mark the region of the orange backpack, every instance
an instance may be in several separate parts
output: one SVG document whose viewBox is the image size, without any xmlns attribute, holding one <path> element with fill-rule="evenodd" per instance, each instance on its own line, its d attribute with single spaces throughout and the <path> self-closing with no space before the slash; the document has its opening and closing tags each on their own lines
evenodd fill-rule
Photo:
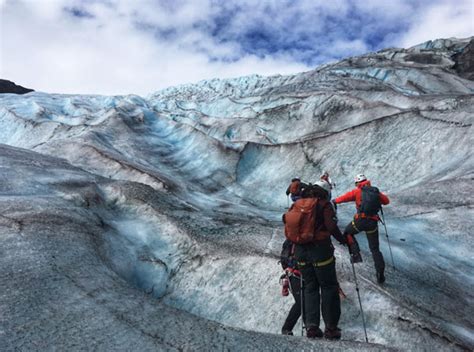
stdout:
<svg viewBox="0 0 474 352">
<path fill-rule="evenodd" d="M 317 239 L 315 234 L 317 225 L 315 215 L 318 202 L 318 198 L 304 198 L 296 201 L 284 215 L 285 223 L 285 235 L 287 239 L 294 243 L 301 244 L 310 243 Z"/>
</svg>

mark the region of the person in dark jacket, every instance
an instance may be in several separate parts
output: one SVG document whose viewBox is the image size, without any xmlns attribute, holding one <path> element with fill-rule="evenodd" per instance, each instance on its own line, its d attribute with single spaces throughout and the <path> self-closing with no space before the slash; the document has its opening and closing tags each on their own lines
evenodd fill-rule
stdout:
<svg viewBox="0 0 474 352">
<path fill-rule="evenodd" d="M 286 239 L 283 244 L 280 258 L 280 262 L 282 266 L 283 270 L 285 270 L 285 275 L 289 281 L 289 290 L 293 297 L 295 301 L 290 310 L 284 323 L 281 331 L 283 335 L 293 335 L 292 331 L 297 322 L 301 315 L 301 286 L 300 277 L 296 275 L 293 275 L 293 269 L 296 269 L 296 263 L 294 259 L 294 246 L 292 242 Z"/>
<path fill-rule="evenodd" d="M 360 232 L 365 231 L 374 262 L 376 273 L 377 282 L 381 284 L 385 282 L 385 274 L 384 276 L 385 264 L 384 259 L 379 247 L 378 221 L 380 220 L 379 216 L 375 214 L 366 214 L 360 210 L 362 199 L 362 189 L 365 187 L 371 187 L 371 183 L 364 174 L 358 174 L 355 179 L 355 184 L 356 188 L 336 198 L 333 202 L 337 204 L 348 202 L 355 202 L 356 204 L 357 212 L 352 220 L 347 226 L 344 231 L 344 236 L 347 237 L 347 241 L 351 247 L 353 242 L 358 247 L 357 243 L 352 236 Z M 380 191 L 379 194 L 379 200 L 381 205 L 387 205 L 390 201 L 388 197 Z"/>
<path fill-rule="evenodd" d="M 338 339 L 342 336 L 338 324 L 341 313 L 339 291 L 339 286 L 336 273 L 334 250 L 330 237 L 331 235 L 342 244 L 347 243 L 337 225 L 337 218 L 333 207 L 327 196 L 330 191 L 329 184 L 325 181 L 318 181 L 313 185 L 305 189 L 302 194 L 302 198 L 318 198 L 315 213 L 317 227 L 315 231 L 322 240 L 318 240 L 305 244 L 294 244 L 294 257 L 297 269 L 301 272 L 304 282 L 304 319 L 307 331 L 307 338 L 318 338 L 325 337 L 331 339 Z M 320 328 L 321 314 L 325 325 L 324 334 Z"/>
<path fill-rule="evenodd" d="M 294 202 L 299 199 L 301 198 L 301 194 L 306 184 L 302 183 L 300 179 L 301 178 L 296 177 L 291 180 L 291 182 L 286 191 L 286 195 L 289 196 L 291 195 L 291 200 Z"/>
</svg>

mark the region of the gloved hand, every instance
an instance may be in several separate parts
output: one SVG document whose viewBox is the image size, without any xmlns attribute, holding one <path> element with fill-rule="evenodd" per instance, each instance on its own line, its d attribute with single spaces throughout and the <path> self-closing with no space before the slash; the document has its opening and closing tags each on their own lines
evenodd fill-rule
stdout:
<svg viewBox="0 0 474 352">
<path fill-rule="evenodd" d="M 345 237 L 347 241 L 351 258 L 351 263 L 358 263 L 362 262 L 362 259 L 359 246 L 357 241 L 356 240 L 352 235 L 348 234 Z"/>
<path fill-rule="evenodd" d="M 355 237 L 354 239 L 353 235 L 344 233 L 343 235 L 345 239 L 347 244 L 350 246 L 355 242 Z"/>
</svg>

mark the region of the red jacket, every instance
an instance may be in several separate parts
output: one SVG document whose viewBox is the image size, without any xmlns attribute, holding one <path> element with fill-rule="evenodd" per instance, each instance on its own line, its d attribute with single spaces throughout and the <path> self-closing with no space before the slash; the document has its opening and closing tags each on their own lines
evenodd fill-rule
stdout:
<svg viewBox="0 0 474 352">
<path fill-rule="evenodd" d="M 355 189 L 352 190 L 336 198 L 334 201 L 337 204 L 355 201 L 356 203 L 356 208 L 359 209 L 361 203 L 362 193 L 361 188 L 365 186 L 371 186 L 370 180 L 365 180 L 367 181 L 360 182 Z M 380 191 L 380 201 L 382 205 L 386 205 L 390 203 L 389 198 L 384 194 Z M 378 220 L 378 216 L 372 216 L 373 220 Z M 361 216 L 358 214 L 356 214 L 356 217 Z"/>
</svg>

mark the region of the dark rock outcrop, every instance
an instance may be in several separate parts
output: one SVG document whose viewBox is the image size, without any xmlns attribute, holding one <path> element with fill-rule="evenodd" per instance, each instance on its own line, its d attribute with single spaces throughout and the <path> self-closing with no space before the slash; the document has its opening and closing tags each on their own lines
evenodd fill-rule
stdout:
<svg viewBox="0 0 474 352">
<path fill-rule="evenodd" d="M 460 76 L 470 80 L 474 80 L 474 39 L 471 39 L 468 45 L 464 47 L 462 51 L 453 55 L 453 58 L 456 63 L 453 67 Z"/>
<path fill-rule="evenodd" d="M 4 93 L 25 94 L 34 91 L 33 89 L 30 89 L 17 85 L 13 82 L 8 80 L 0 79 L 0 94 Z"/>
</svg>

